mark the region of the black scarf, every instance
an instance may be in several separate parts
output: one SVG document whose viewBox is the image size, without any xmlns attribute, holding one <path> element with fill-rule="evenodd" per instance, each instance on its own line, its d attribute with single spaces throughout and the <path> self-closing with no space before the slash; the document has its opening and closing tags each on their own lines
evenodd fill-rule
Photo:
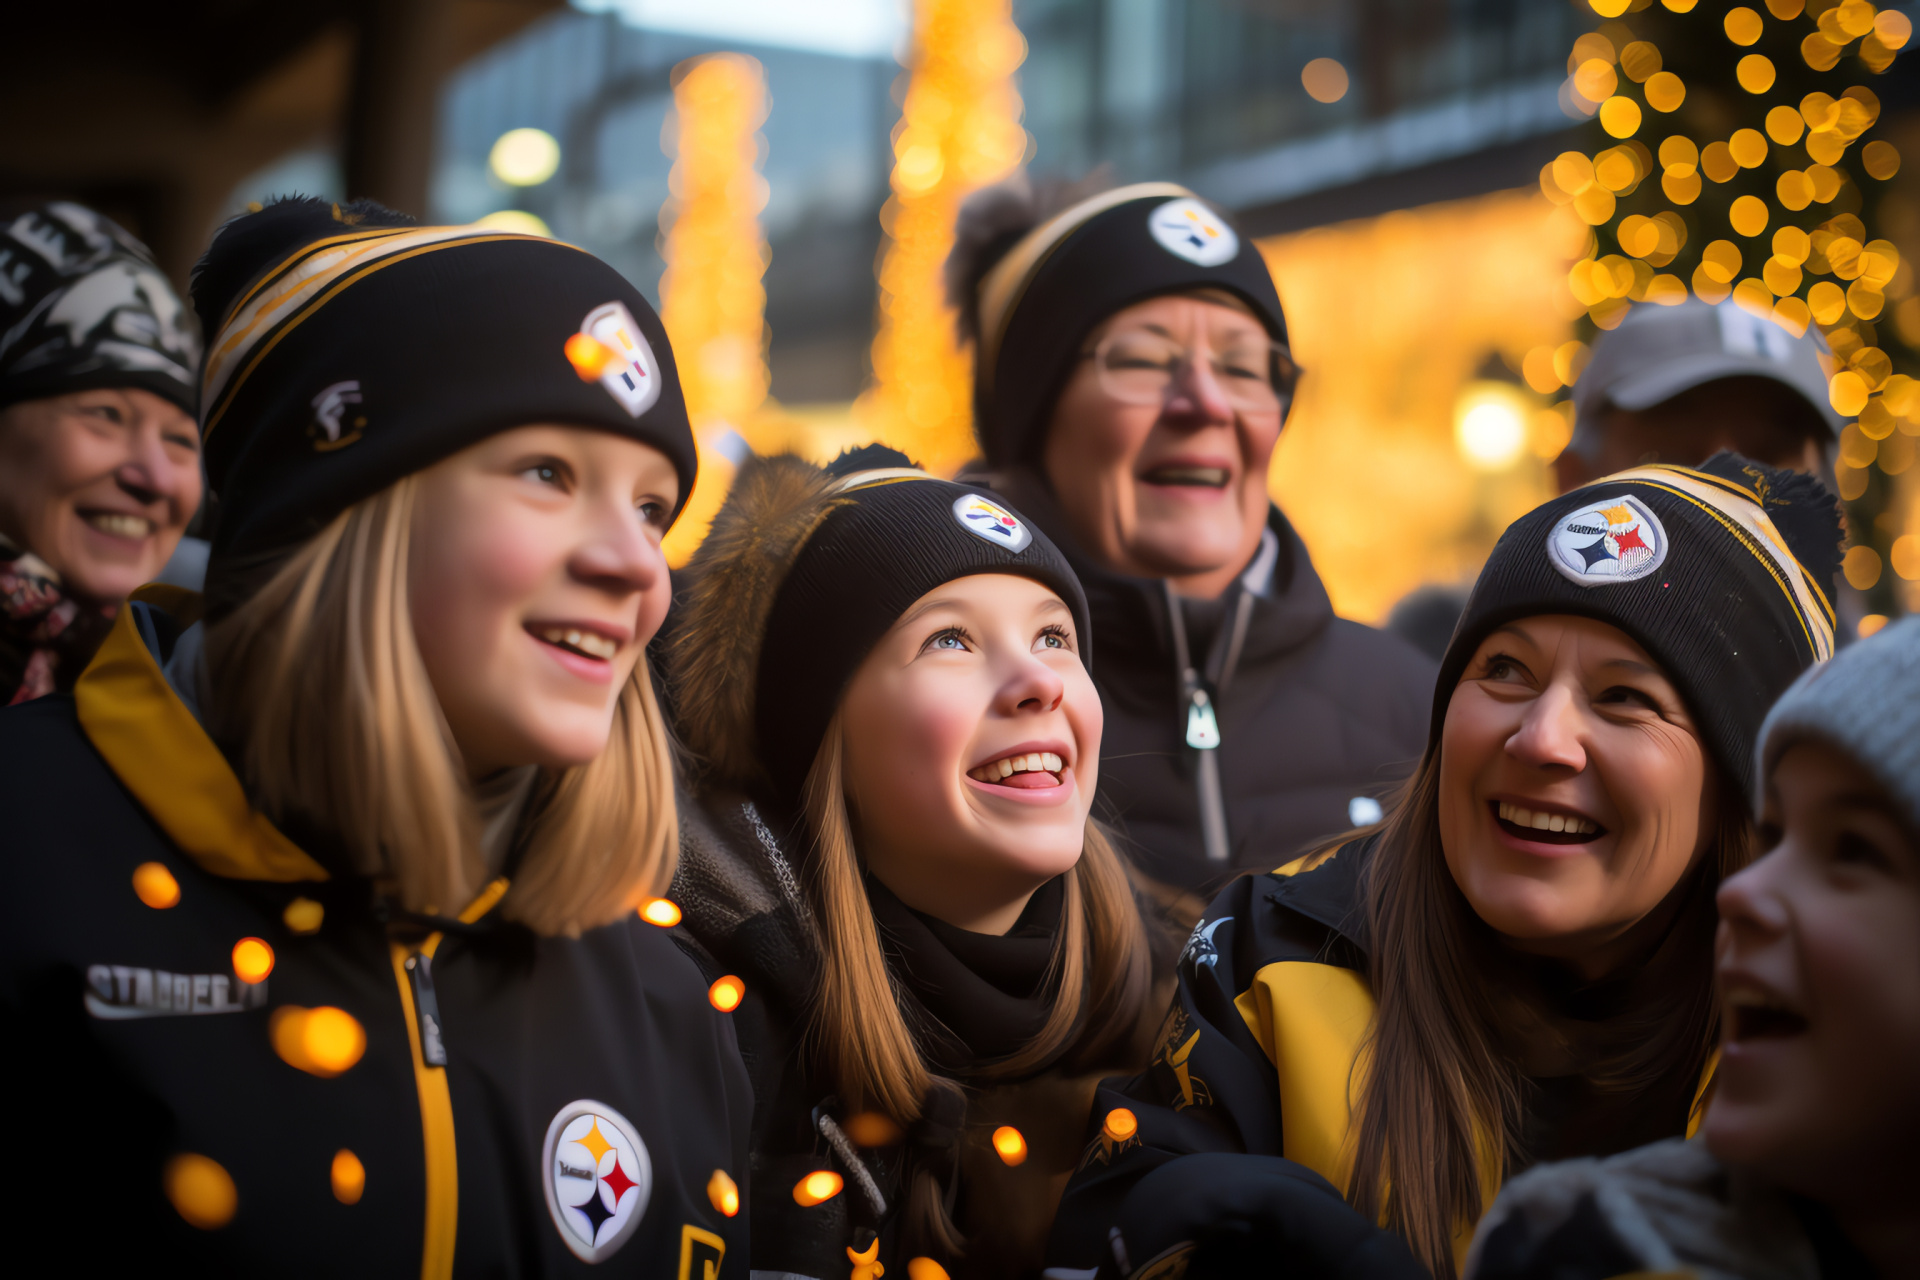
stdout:
<svg viewBox="0 0 1920 1280">
<path fill-rule="evenodd" d="M 864 880 L 890 970 L 898 982 L 901 1003 L 931 1065 L 941 1074 L 963 1077 L 1018 1052 L 1034 1039 L 1050 1016 L 1052 991 L 1046 975 L 1064 913 L 1065 879 L 1059 876 L 1038 888 L 1012 929 L 1002 937 L 965 930 L 908 907 L 870 874 Z"/>
</svg>

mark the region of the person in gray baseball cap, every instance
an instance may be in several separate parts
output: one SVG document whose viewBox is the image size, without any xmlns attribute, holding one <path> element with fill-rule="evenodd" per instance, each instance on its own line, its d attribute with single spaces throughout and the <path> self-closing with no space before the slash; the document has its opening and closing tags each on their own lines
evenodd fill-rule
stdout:
<svg viewBox="0 0 1920 1280">
<path fill-rule="evenodd" d="M 1769 318 L 1748 312 L 1731 300 L 1714 305 L 1693 297 L 1675 306 L 1635 305 L 1617 328 L 1599 335 L 1574 390 L 1575 426 L 1571 442 L 1554 464 L 1562 492 L 1635 465 L 1665 463 L 1693 466 L 1723 449 L 1775 466 L 1830 477 L 1832 452 L 1846 420 L 1830 408 L 1827 390 L 1831 353 L 1815 328 L 1799 336 Z"/>
</svg>

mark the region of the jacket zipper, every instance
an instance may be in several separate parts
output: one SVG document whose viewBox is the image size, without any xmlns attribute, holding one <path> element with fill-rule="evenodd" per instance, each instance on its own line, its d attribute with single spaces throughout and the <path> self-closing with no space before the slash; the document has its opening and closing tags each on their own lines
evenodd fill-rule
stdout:
<svg viewBox="0 0 1920 1280">
<path fill-rule="evenodd" d="M 1230 841 L 1216 751 L 1221 742 L 1217 710 L 1217 694 L 1223 694 L 1235 673 L 1252 610 L 1253 596 L 1243 585 L 1237 595 L 1228 646 L 1214 695 L 1210 695 L 1193 661 L 1180 601 L 1169 582 L 1163 579 L 1179 676 L 1180 703 L 1185 719 L 1185 743 L 1197 752 L 1196 786 L 1205 856 L 1209 862 L 1224 864 L 1230 859 Z"/>
<path fill-rule="evenodd" d="M 425 1177 L 425 1221 L 421 1270 L 422 1280 L 451 1280 L 458 1221 L 458 1177 L 454 1117 L 445 1070 L 447 1058 L 439 1009 L 430 965 L 444 934 L 435 931 L 416 947 L 390 941 L 390 955 L 408 1032 L 423 1129 Z M 464 923 L 476 922 L 497 904 L 509 886 L 506 878 L 492 881 L 458 917 Z"/>
</svg>

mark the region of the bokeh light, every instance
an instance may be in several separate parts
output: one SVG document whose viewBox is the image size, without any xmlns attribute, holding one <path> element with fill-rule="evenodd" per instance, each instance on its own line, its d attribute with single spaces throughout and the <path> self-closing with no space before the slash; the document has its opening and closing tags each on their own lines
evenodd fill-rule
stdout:
<svg viewBox="0 0 1920 1280">
<path fill-rule="evenodd" d="M 714 1169 L 706 1188 L 709 1201 L 716 1210 L 726 1217 L 732 1218 L 738 1214 L 741 1202 L 738 1186 L 724 1170 Z"/>
<path fill-rule="evenodd" d="M 551 239 L 553 235 L 547 223 L 535 214 L 521 210 L 509 209 L 488 213 L 475 221 L 474 226 L 511 233 L 536 236 Z"/>
<path fill-rule="evenodd" d="M 365 1028 L 352 1015 L 336 1007 L 324 1006 L 309 1009 L 293 1005 L 286 1005 L 275 1009 L 269 1021 L 269 1035 L 276 1053 L 288 1064 L 308 1073 L 325 1078 L 340 1075 L 355 1066 L 366 1050 Z"/>
<path fill-rule="evenodd" d="M 1302 69 L 1301 82 L 1308 95 L 1316 101 L 1327 104 L 1339 101 L 1347 94 L 1349 87 L 1349 76 L 1345 67 L 1336 60 L 1326 56 L 1310 60 Z"/>
<path fill-rule="evenodd" d="M 196 1153 L 180 1153 L 167 1160 L 163 1173 L 163 1185 L 168 1198 L 182 1218 L 191 1225 L 204 1230 L 220 1229 L 231 1220 L 237 1208 L 237 1190 L 231 1176 L 223 1166 L 209 1157 Z"/>
<path fill-rule="evenodd" d="M 726 975 L 715 981 L 709 988 L 709 1001 L 714 1008 L 723 1012 L 731 1012 L 739 1006 L 745 994 L 745 983 L 739 978 L 732 975 Z"/>
<path fill-rule="evenodd" d="M 672 927 L 680 923 L 682 917 L 681 908 L 666 898 L 651 898 L 644 901 L 639 910 L 640 916 L 648 922 L 660 927 Z"/>
<path fill-rule="evenodd" d="M 488 165 L 492 175 L 507 186 L 528 187 L 540 185 L 550 180 L 558 170 L 561 158 L 561 150 L 556 139 L 544 130 L 529 127 L 510 130 L 502 134 L 489 151 Z"/>
<path fill-rule="evenodd" d="M 282 919 L 287 928 L 296 935 L 310 935 L 318 932 L 324 922 L 325 910 L 321 902 L 302 896 L 292 900 L 283 911 Z"/>
<path fill-rule="evenodd" d="M 689 559 L 725 498 L 734 470 L 726 455 L 710 443 L 751 418 L 766 400 L 770 386 L 763 277 L 771 256 L 760 220 L 770 190 L 760 172 L 761 128 L 768 110 L 765 74 L 758 60 L 733 52 L 694 58 L 674 68 L 674 111 L 667 128 L 673 162 L 669 177 L 670 197 L 660 215 L 662 234 L 661 319 L 673 347 L 700 456 L 700 474 L 681 514 L 662 545 L 669 564 L 678 567 Z"/>
<path fill-rule="evenodd" d="M 843 1189 L 844 1183 L 841 1175 L 829 1170 L 817 1170 L 806 1175 L 795 1184 L 792 1194 L 794 1201 L 802 1207 L 814 1207 L 831 1199 Z"/>
<path fill-rule="evenodd" d="M 1103 1135 L 1114 1142 L 1126 1142 L 1136 1135 L 1138 1128 L 1137 1118 L 1131 1110 L 1124 1108 L 1114 1108 L 1107 1113 L 1103 1121 L 1102 1130 Z"/>
<path fill-rule="evenodd" d="M 1011 1167 L 1017 1167 L 1027 1160 L 1028 1150 L 1026 1141 L 1020 1131 L 1012 1126 L 1000 1126 L 994 1130 L 991 1140 L 994 1150 L 1004 1164 Z"/>
<path fill-rule="evenodd" d="M 362 1162 L 352 1150 L 342 1148 L 335 1153 L 330 1168 L 331 1187 L 336 1200 L 345 1205 L 356 1205 L 361 1199 L 365 1191 L 366 1172 Z"/>
<path fill-rule="evenodd" d="M 148 907 L 156 909 L 168 909 L 180 902 L 181 890 L 177 880 L 166 866 L 158 862 L 150 861 L 139 865 L 132 874 L 132 885 L 137 897 Z"/>
<path fill-rule="evenodd" d="M 274 952 L 268 943 L 257 937 L 245 937 L 234 945 L 231 956 L 234 974 L 244 983 L 256 984 L 266 979 L 273 970 L 275 959 Z"/>
</svg>

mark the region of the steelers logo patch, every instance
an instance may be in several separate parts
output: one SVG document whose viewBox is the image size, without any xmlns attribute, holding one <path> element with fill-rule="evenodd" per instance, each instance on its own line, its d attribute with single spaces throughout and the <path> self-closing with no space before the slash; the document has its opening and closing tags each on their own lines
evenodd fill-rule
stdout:
<svg viewBox="0 0 1920 1280">
<path fill-rule="evenodd" d="M 1218 266 L 1232 260 L 1239 251 L 1238 234 L 1201 202 L 1191 198 L 1179 198 L 1157 207 L 1149 216 L 1149 230 L 1156 242 L 1172 254 L 1203 267 Z"/>
<path fill-rule="evenodd" d="M 652 1174 L 650 1156 L 635 1127 L 618 1112 L 594 1100 L 578 1100 L 560 1109 L 550 1124 L 544 1143 L 542 1175 L 548 1209 L 563 1241 L 575 1256 L 588 1263 L 604 1261 L 620 1248 L 640 1224 L 650 1197 Z"/>
<path fill-rule="evenodd" d="M 1032 534 L 1021 520 L 1010 511 L 978 495 L 967 494 L 957 498 L 952 507 L 953 515 L 959 525 L 986 541 L 1012 552 L 1020 552 L 1032 542 Z"/>
<path fill-rule="evenodd" d="M 639 326 L 623 303 L 613 301 L 592 310 L 581 323 L 580 334 L 597 346 L 582 362 L 578 344 L 567 353 L 583 377 L 590 373 L 630 415 L 637 417 L 653 405 L 660 395 L 661 383 L 658 362 Z"/>
<path fill-rule="evenodd" d="M 1651 575 L 1665 562 L 1670 544 L 1663 526 L 1651 510 L 1635 496 L 1623 495 L 1598 501 L 1560 518 L 1549 532 L 1546 549 L 1549 560 L 1564 577 L 1580 586 L 1598 586 L 1628 582 Z"/>
</svg>

